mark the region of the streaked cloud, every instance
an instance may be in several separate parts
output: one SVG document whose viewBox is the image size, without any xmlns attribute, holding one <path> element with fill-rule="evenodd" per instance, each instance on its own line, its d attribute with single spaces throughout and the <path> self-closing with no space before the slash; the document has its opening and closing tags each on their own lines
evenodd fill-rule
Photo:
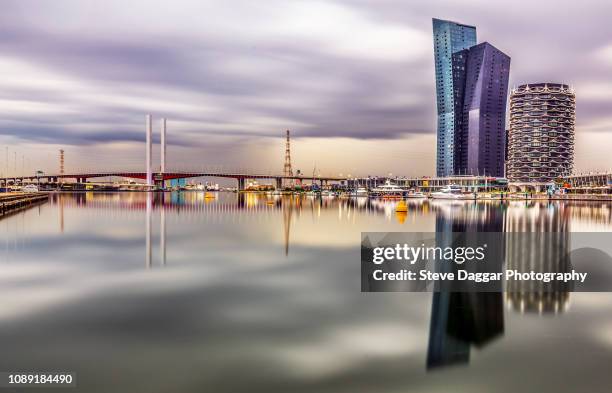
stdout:
<svg viewBox="0 0 612 393">
<path fill-rule="evenodd" d="M 245 152 L 249 145 L 281 136 L 284 129 L 293 129 L 295 138 L 309 138 L 321 145 L 329 137 L 342 138 L 344 150 L 354 149 L 360 140 L 367 140 L 373 151 L 383 147 L 382 139 L 408 143 L 435 134 L 433 54 L 431 47 L 431 17 L 447 18 L 477 25 L 479 40 L 492 42 L 512 57 L 511 84 L 541 81 L 560 81 L 574 85 L 578 99 L 577 130 L 612 131 L 609 115 L 612 99 L 603 83 L 609 79 L 612 33 L 607 17 L 612 11 L 612 5 L 602 1 L 568 2 L 561 7 L 556 1 L 506 3 L 477 1 L 344 1 L 182 1 L 174 2 L 134 0 L 126 1 L 59 0 L 53 1 L 3 1 L 0 30 L 0 143 L 21 146 L 67 145 L 96 147 L 103 151 L 111 143 L 133 144 L 143 139 L 143 118 L 145 113 L 169 117 L 172 126 L 168 141 L 176 148 L 192 147 L 185 155 L 195 160 L 233 165 L 226 158 L 240 156 L 260 162 L 270 161 L 263 153 L 223 154 L 220 148 L 230 146 Z M 433 172 L 433 157 L 422 163 L 416 155 L 411 166 L 426 174 Z M 340 161 L 329 170 L 360 173 L 369 171 L 366 165 L 347 168 Z M 211 154 L 202 159 L 202 148 Z M 567 15 L 572 15 L 571 26 L 567 24 Z"/>
</svg>

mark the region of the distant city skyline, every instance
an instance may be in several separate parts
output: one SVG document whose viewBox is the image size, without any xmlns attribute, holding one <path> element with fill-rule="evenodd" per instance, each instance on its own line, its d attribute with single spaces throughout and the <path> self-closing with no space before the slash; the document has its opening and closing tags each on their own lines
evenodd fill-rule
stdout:
<svg viewBox="0 0 612 393">
<path fill-rule="evenodd" d="M 436 125 L 434 61 L 431 49 L 431 19 L 435 17 L 477 26 L 479 42 L 490 42 L 512 57 L 510 87 L 543 81 L 571 84 L 576 93 L 576 135 L 575 172 L 611 169 L 612 157 L 605 151 L 612 143 L 612 84 L 608 75 L 612 64 L 612 29 L 608 21 L 612 5 L 604 1 L 565 2 L 549 1 L 538 2 L 430 1 L 271 1 L 262 4 L 239 0 L 227 2 L 73 1 L 38 2 L 27 0 L 3 2 L 0 24 L 0 171 L 6 171 L 4 146 L 10 146 L 10 162 L 31 170 L 58 168 L 58 149 L 66 149 L 66 168 L 85 168 L 103 164 L 141 168 L 144 161 L 144 114 L 153 113 L 155 138 L 159 138 L 159 118 L 168 117 L 168 166 L 186 166 L 185 160 L 201 165 L 235 168 L 251 166 L 256 170 L 283 172 L 284 130 L 291 129 L 293 168 L 307 174 L 316 168 L 329 174 L 376 175 L 435 175 Z"/>
</svg>

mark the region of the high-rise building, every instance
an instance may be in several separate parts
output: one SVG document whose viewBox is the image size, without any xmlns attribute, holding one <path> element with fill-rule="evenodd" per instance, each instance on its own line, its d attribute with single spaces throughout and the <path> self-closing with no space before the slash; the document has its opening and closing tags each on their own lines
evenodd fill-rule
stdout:
<svg viewBox="0 0 612 393">
<path fill-rule="evenodd" d="M 575 110 L 575 95 L 568 85 L 553 83 L 538 83 L 522 85 L 512 91 L 510 101 L 510 125 L 508 139 L 508 152 L 507 177 L 510 182 L 532 184 L 537 187 L 545 183 L 551 183 L 556 179 L 570 175 L 573 169 Z"/>
<path fill-rule="evenodd" d="M 455 127 L 456 117 L 461 114 L 456 111 L 458 102 L 456 95 L 463 93 L 456 90 L 453 69 L 453 54 L 476 44 L 476 27 L 465 25 L 450 21 L 433 19 L 434 52 L 436 83 L 437 107 L 437 165 L 436 172 L 438 176 L 448 176 L 454 174 L 455 142 Z"/>
<path fill-rule="evenodd" d="M 485 42 L 453 54 L 453 67 L 456 103 L 455 140 L 454 174 L 463 174 L 476 175 L 481 174 L 498 177 L 504 177 L 505 147 L 505 119 L 510 63 L 510 57 L 488 43 Z"/>
</svg>

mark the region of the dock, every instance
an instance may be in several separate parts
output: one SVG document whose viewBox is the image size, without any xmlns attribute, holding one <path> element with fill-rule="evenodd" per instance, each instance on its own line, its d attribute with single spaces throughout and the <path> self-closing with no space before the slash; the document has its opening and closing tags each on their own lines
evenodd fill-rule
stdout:
<svg viewBox="0 0 612 393">
<path fill-rule="evenodd" d="M 46 202 L 48 199 L 48 193 L 0 193 L 0 218 L 15 212 L 26 209 L 37 204 Z"/>
</svg>

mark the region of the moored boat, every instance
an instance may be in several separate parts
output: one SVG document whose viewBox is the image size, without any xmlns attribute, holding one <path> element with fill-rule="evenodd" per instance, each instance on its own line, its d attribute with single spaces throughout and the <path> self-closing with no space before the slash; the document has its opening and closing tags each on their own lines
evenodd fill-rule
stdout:
<svg viewBox="0 0 612 393">
<path fill-rule="evenodd" d="M 409 192 L 406 196 L 408 198 L 427 198 L 427 195 L 421 192 L 416 192 L 417 191 L 413 192 Z"/>
<path fill-rule="evenodd" d="M 39 192 L 39 189 L 37 185 L 31 184 L 30 184 L 23 186 L 21 189 L 22 192 L 30 193 L 33 192 Z"/>
<path fill-rule="evenodd" d="M 356 197 L 364 197 L 368 196 L 368 191 L 367 189 L 363 187 L 360 187 L 350 193 L 351 196 Z"/>
<path fill-rule="evenodd" d="M 454 200 L 461 199 L 473 199 L 475 194 L 469 193 L 464 193 L 461 187 L 457 185 L 449 185 L 439 191 L 431 193 L 431 197 L 434 199 L 450 199 Z"/>
<path fill-rule="evenodd" d="M 370 193 L 370 197 L 371 196 L 386 198 L 401 198 L 406 192 L 406 191 L 390 181 L 391 180 L 386 180 L 384 184 L 378 187 L 373 188 Z"/>
</svg>

